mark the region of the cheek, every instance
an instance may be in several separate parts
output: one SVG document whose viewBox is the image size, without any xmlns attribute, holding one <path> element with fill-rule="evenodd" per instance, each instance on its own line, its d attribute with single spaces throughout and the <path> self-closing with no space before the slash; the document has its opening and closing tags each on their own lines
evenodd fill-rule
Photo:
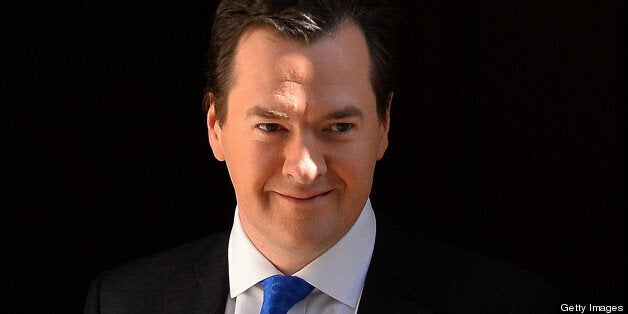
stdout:
<svg viewBox="0 0 628 314">
<path fill-rule="evenodd" d="M 369 183 L 372 179 L 374 169 L 375 161 L 372 144 L 360 143 L 360 145 L 353 145 L 342 150 L 336 150 L 334 155 L 330 158 L 328 166 L 344 181 L 348 190 L 369 189 L 370 185 Z"/>
<path fill-rule="evenodd" d="M 235 138 L 235 142 L 229 142 L 231 143 L 225 153 L 227 166 L 235 188 L 236 192 L 239 196 L 246 196 L 255 195 L 262 192 L 266 183 L 276 170 L 278 162 L 277 153 L 271 146 L 252 141 L 244 141 L 240 138 Z"/>
</svg>

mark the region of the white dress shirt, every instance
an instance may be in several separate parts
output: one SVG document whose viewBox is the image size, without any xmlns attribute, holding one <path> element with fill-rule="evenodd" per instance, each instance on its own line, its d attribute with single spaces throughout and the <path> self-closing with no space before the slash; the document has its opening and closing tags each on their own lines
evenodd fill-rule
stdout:
<svg viewBox="0 0 628 314">
<path fill-rule="evenodd" d="M 336 243 L 320 256 L 293 275 L 302 278 L 312 285 L 314 289 L 307 297 L 291 308 L 288 314 L 305 313 L 336 313 L 341 314 L 356 313 L 362 292 L 365 278 L 372 255 L 375 239 L 376 225 L 374 213 L 368 199 L 360 215 L 349 231 Z M 226 305 L 225 314 L 260 313 L 263 298 L 263 290 L 259 282 L 267 277 L 281 273 L 274 265 L 263 256 L 252 243 L 242 228 L 236 207 L 234 221 L 230 236 L 228 250 L 228 260 L 230 291 Z"/>
</svg>

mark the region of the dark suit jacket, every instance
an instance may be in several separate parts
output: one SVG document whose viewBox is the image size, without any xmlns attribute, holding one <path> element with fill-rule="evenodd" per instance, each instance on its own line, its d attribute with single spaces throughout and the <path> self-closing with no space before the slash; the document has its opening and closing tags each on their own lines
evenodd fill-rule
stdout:
<svg viewBox="0 0 628 314">
<path fill-rule="evenodd" d="M 467 252 L 422 237 L 408 236 L 395 227 L 384 217 L 378 214 L 376 243 L 359 308 L 361 313 L 550 313 L 553 305 L 551 291 L 543 280 L 534 275 L 501 261 Z M 224 313 L 229 288 L 227 253 L 229 232 L 225 232 L 201 239 L 174 249 L 132 262 L 99 275 L 90 286 L 85 313 Z"/>
</svg>

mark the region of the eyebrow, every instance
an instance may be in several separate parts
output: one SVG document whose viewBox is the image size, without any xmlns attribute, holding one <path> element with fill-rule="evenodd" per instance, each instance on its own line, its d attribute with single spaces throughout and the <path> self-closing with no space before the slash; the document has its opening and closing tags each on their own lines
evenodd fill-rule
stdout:
<svg viewBox="0 0 628 314">
<path fill-rule="evenodd" d="M 285 120 L 291 118 L 291 113 L 286 112 L 279 109 L 270 108 L 259 106 L 255 106 L 247 110 L 246 116 L 251 117 L 255 116 L 264 118 L 281 120 Z M 361 119 L 363 116 L 362 110 L 355 106 L 350 105 L 338 110 L 327 113 L 324 117 L 325 120 L 341 119 L 356 117 Z"/>
<path fill-rule="evenodd" d="M 271 108 L 263 107 L 258 105 L 251 108 L 247 110 L 246 117 L 251 117 L 255 116 L 260 117 L 272 119 L 280 119 L 282 120 L 289 119 L 291 115 L 288 113 L 281 110 Z"/>
<path fill-rule="evenodd" d="M 350 105 L 342 109 L 335 111 L 333 111 L 325 115 L 326 120 L 327 119 L 340 119 L 351 118 L 355 117 L 360 119 L 364 116 L 362 110 L 352 105 Z"/>
</svg>

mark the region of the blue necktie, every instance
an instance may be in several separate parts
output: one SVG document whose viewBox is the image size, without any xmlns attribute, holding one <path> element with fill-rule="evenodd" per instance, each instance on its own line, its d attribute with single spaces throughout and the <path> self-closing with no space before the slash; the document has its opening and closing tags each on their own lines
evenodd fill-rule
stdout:
<svg viewBox="0 0 628 314">
<path fill-rule="evenodd" d="M 265 279 L 260 282 L 264 290 L 264 296 L 260 314 L 285 314 L 297 303 L 302 300 L 312 291 L 314 287 L 301 278 L 294 276 L 275 275 Z"/>
</svg>

